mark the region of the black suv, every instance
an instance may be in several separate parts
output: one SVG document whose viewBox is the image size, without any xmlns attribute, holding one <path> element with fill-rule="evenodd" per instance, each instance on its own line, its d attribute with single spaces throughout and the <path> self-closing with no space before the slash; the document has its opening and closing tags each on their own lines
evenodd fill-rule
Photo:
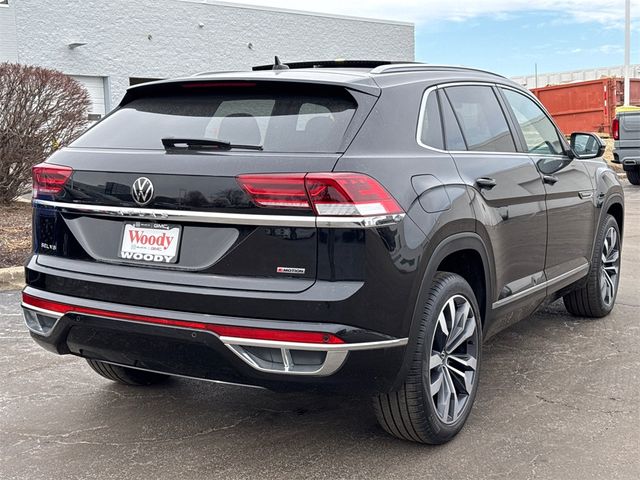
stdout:
<svg viewBox="0 0 640 480">
<path fill-rule="evenodd" d="M 71 144 L 34 168 L 34 253 L 28 263 L 22 304 L 27 325 L 38 344 L 55 353 L 82 356 L 99 375 L 131 386 L 157 383 L 172 375 L 282 389 L 313 387 L 325 392 L 354 391 L 373 393 L 375 411 L 383 428 L 396 437 L 426 443 L 442 443 L 454 437 L 467 419 L 477 392 L 483 340 L 561 296 L 568 310 L 577 316 L 602 317 L 612 311 L 618 286 L 624 198 L 617 177 L 601 158 L 604 148 L 598 136 L 576 132 L 568 143 L 536 99 L 515 83 L 493 73 L 457 67 L 379 62 L 282 64 L 247 72 L 228 72 L 150 83 L 130 88 L 118 108 Z"/>
</svg>

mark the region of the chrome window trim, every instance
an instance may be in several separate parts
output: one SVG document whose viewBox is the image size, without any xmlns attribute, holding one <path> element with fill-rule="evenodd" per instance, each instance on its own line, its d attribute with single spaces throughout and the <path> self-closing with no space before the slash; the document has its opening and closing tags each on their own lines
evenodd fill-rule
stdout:
<svg viewBox="0 0 640 480">
<path fill-rule="evenodd" d="M 394 225 L 402 221 L 407 214 L 403 213 L 384 215 L 375 215 L 359 217 L 351 216 L 333 216 L 271 215 L 210 212 L 129 207 L 108 206 L 68 203 L 38 199 L 34 199 L 32 204 L 41 206 L 59 208 L 71 213 L 83 213 L 98 216 L 107 216 L 123 218 L 150 219 L 171 222 L 180 222 L 184 221 L 200 223 L 287 227 L 326 228 L 374 228 Z"/>
</svg>

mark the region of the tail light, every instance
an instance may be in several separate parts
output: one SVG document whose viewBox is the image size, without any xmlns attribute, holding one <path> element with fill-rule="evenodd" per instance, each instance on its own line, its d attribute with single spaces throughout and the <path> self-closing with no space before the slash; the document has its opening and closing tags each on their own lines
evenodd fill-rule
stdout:
<svg viewBox="0 0 640 480">
<path fill-rule="evenodd" d="M 238 181 L 256 204 L 263 207 L 280 208 L 295 208 L 310 209 L 310 204 L 305 188 L 304 181 L 305 174 L 294 174 L 270 175 L 242 175 L 238 177 Z"/>
<path fill-rule="evenodd" d="M 615 117 L 612 123 L 612 135 L 614 140 L 619 140 L 619 119 Z"/>
<path fill-rule="evenodd" d="M 379 215 L 402 213 L 402 209 L 393 197 L 375 180 L 367 175 L 354 173 L 294 173 L 284 174 L 240 175 L 237 180 L 258 206 L 276 208 L 288 208 L 310 210 L 321 216 L 356 216 Z"/>
<path fill-rule="evenodd" d="M 45 163 L 40 163 L 32 168 L 33 184 L 33 198 L 37 198 L 41 194 L 55 195 L 59 193 L 71 176 L 73 172 L 72 168 L 65 166 L 54 165 Z"/>
</svg>

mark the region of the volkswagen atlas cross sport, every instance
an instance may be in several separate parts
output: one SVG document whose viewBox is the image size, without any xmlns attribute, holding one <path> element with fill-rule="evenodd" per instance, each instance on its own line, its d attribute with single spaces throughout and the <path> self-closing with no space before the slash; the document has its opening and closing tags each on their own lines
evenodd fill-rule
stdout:
<svg viewBox="0 0 640 480">
<path fill-rule="evenodd" d="M 277 64 L 247 72 L 215 73 L 130 87 L 117 109 L 70 144 L 33 169 L 33 255 L 28 262 L 22 304 L 27 325 L 35 341 L 51 352 L 81 356 L 102 377 L 129 385 L 149 385 L 172 375 L 280 389 L 309 387 L 326 392 L 346 391 L 370 394 L 381 426 L 395 437 L 425 443 L 442 443 L 452 438 L 464 425 L 477 393 L 483 340 L 531 313 L 546 302 L 561 298 L 569 312 L 580 317 L 603 317 L 613 309 L 618 285 L 623 224 L 623 192 L 615 174 L 600 157 L 605 147 L 596 135 L 575 132 L 568 143 L 539 102 L 526 90 L 499 75 L 461 67 L 362 61 Z"/>
</svg>

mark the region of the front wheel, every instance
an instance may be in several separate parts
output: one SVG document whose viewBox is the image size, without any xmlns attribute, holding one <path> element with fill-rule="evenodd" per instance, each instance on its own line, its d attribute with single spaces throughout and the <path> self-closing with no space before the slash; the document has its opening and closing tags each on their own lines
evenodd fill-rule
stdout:
<svg viewBox="0 0 640 480">
<path fill-rule="evenodd" d="M 582 287 L 571 292 L 563 297 L 564 304 L 569 313 L 578 316 L 599 318 L 608 315 L 614 307 L 619 281 L 621 242 L 619 226 L 613 216 L 607 215 L 599 229 L 593 256 L 586 282 Z"/>
<path fill-rule="evenodd" d="M 423 311 L 420 328 L 410 370 L 402 387 L 397 391 L 380 394 L 374 397 L 374 407 L 379 423 L 388 433 L 401 439 L 430 444 L 442 444 L 454 437 L 463 427 L 468 417 L 476 395 L 479 373 L 482 335 L 479 308 L 473 291 L 467 282 L 459 275 L 438 271 L 433 281 Z"/>
</svg>

